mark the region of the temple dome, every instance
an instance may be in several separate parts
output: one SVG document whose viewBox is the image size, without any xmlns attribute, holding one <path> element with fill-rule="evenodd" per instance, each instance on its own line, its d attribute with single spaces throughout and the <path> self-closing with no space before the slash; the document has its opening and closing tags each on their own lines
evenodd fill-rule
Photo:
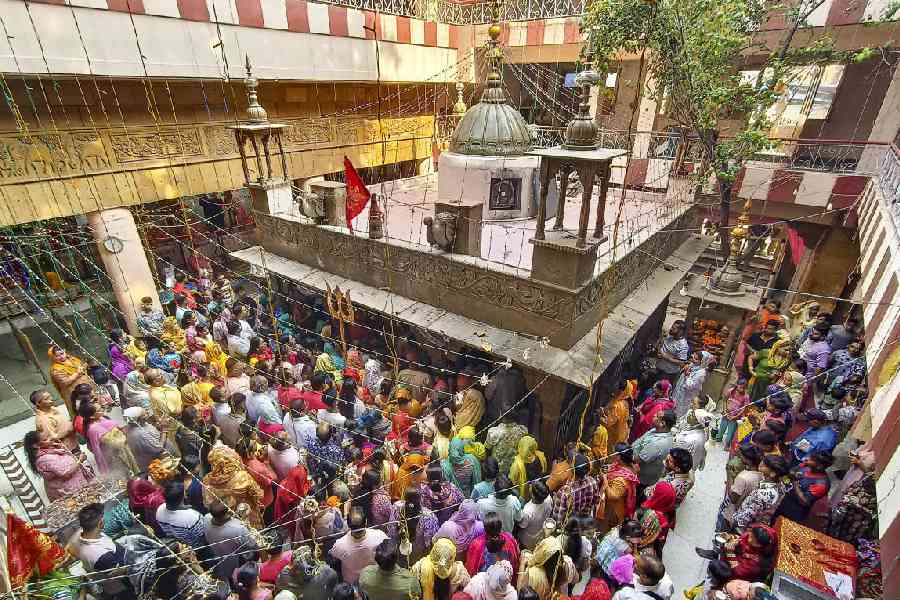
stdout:
<svg viewBox="0 0 900 600">
<path fill-rule="evenodd" d="M 466 155 L 489 156 L 517 156 L 525 154 L 533 149 L 533 138 L 528 125 L 520 113 L 509 104 L 502 88 L 499 74 L 494 70 L 488 76 L 485 89 L 480 102 L 469 109 L 461 119 L 452 136 L 449 148 L 451 152 Z"/>
</svg>

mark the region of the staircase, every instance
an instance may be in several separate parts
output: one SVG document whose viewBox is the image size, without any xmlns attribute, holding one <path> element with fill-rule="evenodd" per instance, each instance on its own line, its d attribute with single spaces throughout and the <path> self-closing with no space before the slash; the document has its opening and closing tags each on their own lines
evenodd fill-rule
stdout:
<svg viewBox="0 0 900 600">
<path fill-rule="evenodd" d="M 37 530 L 46 531 L 46 524 L 43 513 L 44 503 L 14 452 L 14 446 L 10 445 L 0 449 L 0 465 L 11 486 L 16 493 L 14 497 L 19 501 L 28 519 Z"/>
</svg>

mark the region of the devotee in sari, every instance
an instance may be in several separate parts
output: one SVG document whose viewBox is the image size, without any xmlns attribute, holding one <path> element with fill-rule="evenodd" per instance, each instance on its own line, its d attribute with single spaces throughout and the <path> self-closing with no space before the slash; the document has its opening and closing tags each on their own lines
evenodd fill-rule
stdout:
<svg viewBox="0 0 900 600">
<path fill-rule="evenodd" d="M 335 385 L 339 385 L 343 377 L 343 370 L 345 366 L 345 362 L 338 352 L 335 350 L 334 345 L 330 342 L 323 343 L 323 350 L 316 359 L 314 370 L 315 375 L 320 373 L 330 375 Z"/>
<path fill-rule="evenodd" d="M 78 358 L 70 355 L 63 349 L 58 346 L 53 345 L 47 350 L 51 363 L 49 370 L 50 377 L 59 395 L 65 403 L 70 415 L 74 418 L 77 408 L 71 401 L 72 392 L 78 384 L 93 384 L 87 373 L 87 366 Z"/>
<path fill-rule="evenodd" d="M 439 522 L 444 523 L 456 512 L 456 508 L 464 499 L 462 492 L 452 483 L 444 479 L 442 466 L 432 463 L 426 467 L 426 482 L 419 485 L 423 505 L 433 511 L 438 518 Z"/>
<path fill-rule="evenodd" d="M 793 344 L 788 340 L 779 340 L 769 348 L 763 348 L 751 355 L 748 359 L 748 370 L 751 376 L 749 383 L 751 399 L 758 400 L 766 395 L 766 390 L 772 382 L 779 379 L 783 371 L 790 365 L 793 352 Z"/>
<path fill-rule="evenodd" d="M 113 376 L 120 382 L 124 381 L 125 377 L 133 370 L 134 366 L 132 361 L 126 354 L 125 350 L 130 341 L 124 333 L 120 329 L 115 329 L 110 332 L 109 336 L 111 341 L 107 348 L 110 362 L 110 370 Z"/>
<path fill-rule="evenodd" d="M 414 487 L 407 487 L 401 499 L 393 504 L 390 520 L 385 528 L 386 533 L 393 539 L 410 542 L 409 554 L 405 557 L 411 565 L 427 554 L 440 524 L 432 511 L 422 505 L 420 491 Z"/>
<path fill-rule="evenodd" d="M 673 524 L 668 517 L 674 514 L 676 503 L 676 492 L 672 485 L 666 482 L 659 482 L 652 489 L 651 494 L 641 505 L 640 509 L 636 511 L 635 518 L 641 525 L 643 536 L 641 544 L 641 548 L 652 548 L 657 556 L 661 558 L 663 549 L 669 531 Z"/>
<path fill-rule="evenodd" d="M 676 404 L 669 397 L 671 385 L 668 380 L 663 379 L 655 384 L 652 389 L 645 394 L 645 399 L 637 409 L 635 416 L 636 419 L 632 428 L 632 439 L 637 439 L 649 431 L 654 428 L 655 417 L 659 412 L 667 410 L 674 410 Z"/>
<path fill-rule="evenodd" d="M 149 396 L 151 414 L 163 436 L 163 443 L 175 442 L 175 433 L 178 428 L 183 405 L 180 390 L 167 384 L 162 372 L 155 369 L 149 369 L 144 376 L 150 388 Z"/>
<path fill-rule="evenodd" d="M 82 454 L 74 455 L 61 443 L 50 438 L 44 430 L 26 432 L 23 443 L 28 464 L 33 472 L 40 475 L 44 481 L 44 487 L 48 498 L 51 502 L 55 500 L 77 492 L 93 478 L 93 473 L 85 463 L 86 455 Z"/>
<path fill-rule="evenodd" d="M 481 464 L 477 458 L 465 452 L 466 441 L 457 437 L 451 441 L 447 459 L 444 459 L 441 463 L 445 479 L 461 490 L 464 496 L 469 497 L 474 486 L 481 481 Z"/>
<path fill-rule="evenodd" d="M 467 426 L 471 426 L 477 428 L 485 412 L 485 401 L 483 393 L 474 387 L 475 382 L 471 375 L 466 373 L 457 375 L 457 390 L 462 391 L 462 397 L 454 417 L 454 424 L 458 429 Z"/>
<path fill-rule="evenodd" d="M 638 475 L 639 467 L 633 456 L 632 448 L 626 444 L 622 443 L 616 446 L 612 458 L 613 462 L 606 475 L 606 500 L 603 518 L 599 519 L 605 530 L 610 530 L 616 527 L 632 515 L 637 507 L 637 490 L 640 483 Z"/>
<path fill-rule="evenodd" d="M 473 600 L 517 600 L 517 593 L 513 584 L 516 568 L 508 561 L 502 560 L 492 564 L 484 571 L 474 575 L 464 589 L 465 593 L 469 595 Z"/>
<path fill-rule="evenodd" d="M 416 451 L 413 451 L 403 454 L 402 459 L 392 486 L 391 496 L 395 501 L 401 499 L 407 488 L 411 486 L 416 488 L 425 481 L 425 467 L 429 462 L 429 454 Z"/>
<path fill-rule="evenodd" d="M 412 574 L 417 577 L 421 587 L 423 600 L 441 600 L 452 597 L 453 594 L 462 589 L 469 583 L 470 577 L 462 562 L 456 560 L 456 547 L 452 541 L 441 537 L 435 541 L 428 555 L 416 562 L 411 569 Z"/>
<path fill-rule="evenodd" d="M 233 511 L 242 503 L 246 504 L 249 510 L 247 518 L 252 527 L 261 528 L 263 524 L 261 503 L 263 499 L 263 491 L 253 478 L 244 467 L 239 455 L 233 449 L 223 446 L 217 446 L 209 454 L 208 459 L 212 470 L 203 478 L 204 488 L 204 503 L 208 506 L 214 500 L 220 500 Z"/>
<path fill-rule="evenodd" d="M 48 442 L 57 442 L 74 454 L 80 453 L 80 448 L 74 426 L 64 406 L 60 407 L 55 407 L 51 394 L 45 389 L 38 389 L 31 393 L 30 400 L 35 409 L 35 428 L 37 432 L 41 433 L 41 437 Z"/>
<path fill-rule="evenodd" d="M 624 381 L 619 391 L 605 407 L 603 423 L 607 431 L 607 438 L 608 454 L 612 454 L 616 445 L 627 442 L 631 424 L 631 404 L 637 392 L 637 381 L 629 379 Z"/>
<path fill-rule="evenodd" d="M 163 323 L 163 330 L 159 337 L 160 342 L 168 344 L 172 351 L 179 353 L 184 353 L 187 349 L 187 342 L 185 332 L 179 326 L 176 317 L 166 317 Z"/>
<path fill-rule="evenodd" d="M 523 556 L 522 563 L 523 568 L 518 577 L 517 587 L 520 591 L 526 587 L 532 588 L 537 594 L 539 600 L 552 600 L 556 593 L 563 597 L 568 596 L 568 586 L 578 580 L 578 572 L 570 557 L 563 554 L 560 539 L 554 535 L 544 539 L 537 545 L 533 553 L 527 553 Z"/>
<path fill-rule="evenodd" d="M 499 562 L 506 561 L 512 566 L 511 578 L 515 583 L 515 574 L 519 571 L 520 552 L 518 543 L 511 533 L 503 530 L 503 525 L 501 519 L 496 513 L 490 512 L 485 515 L 483 523 L 483 533 L 474 539 L 467 547 L 465 553 L 465 565 L 470 575 L 475 576 L 479 573 L 483 572 Z"/>
<path fill-rule="evenodd" d="M 526 502 L 529 498 L 530 489 L 525 483 L 536 480 L 547 473 L 547 462 L 543 452 L 538 449 L 537 441 L 529 435 L 520 438 L 517 447 L 517 452 L 509 471 L 509 478 L 514 485 L 518 486 L 518 495 Z"/>
<path fill-rule="evenodd" d="M 459 508 L 447 521 L 443 523 L 434 535 L 434 539 L 443 538 L 453 541 L 457 551 L 457 557 L 461 560 L 465 560 L 466 551 L 475 539 L 484 533 L 484 529 L 476 503 L 471 500 L 465 500 L 460 504 Z"/>
<path fill-rule="evenodd" d="M 125 435 L 116 422 L 102 415 L 93 404 L 83 404 L 79 407 L 80 415 L 84 420 L 84 427 L 89 446 L 94 456 L 99 473 L 103 476 L 113 479 L 127 479 L 138 472 L 138 467 L 128 446 Z"/>
<path fill-rule="evenodd" d="M 156 520 L 156 511 L 165 501 L 163 490 L 151 481 L 139 478 L 131 478 L 127 484 L 128 504 L 130 511 L 136 515 L 142 523 L 152 528 L 157 535 L 164 535 Z"/>
<path fill-rule="evenodd" d="M 123 389 L 123 393 L 125 408 L 132 407 L 141 407 L 147 410 L 150 410 L 150 394 L 151 388 L 146 379 L 146 373 L 148 369 L 143 358 L 139 358 L 134 361 L 134 369 L 125 377 Z"/>
</svg>

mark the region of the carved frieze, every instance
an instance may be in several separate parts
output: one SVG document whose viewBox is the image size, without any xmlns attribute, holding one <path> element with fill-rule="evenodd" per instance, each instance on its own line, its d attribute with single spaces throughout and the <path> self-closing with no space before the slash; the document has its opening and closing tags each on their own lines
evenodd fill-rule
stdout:
<svg viewBox="0 0 900 600">
<path fill-rule="evenodd" d="M 202 155 L 204 152 L 198 129 L 193 128 L 171 129 L 159 131 L 149 131 L 143 130 L 139 132 L 131 131 L 111 134 L 110 139 L 117 160 L 122 163 L 154 159 L 179 158 Z"/>
<path fill-rule="evenodd" d="M 102 142 L 95 134 L 86 132 L 73 134 L 45 134 L 26 136 L 13 136 L 0 139 L 0 180 L 31 179 L 52 178 L 106 169 L 111 165 Z"/>
<path fill-rule="evenodd" d="M 212 156 L 218 157 L 229 156 L 238 154 L 238 150 L 233 131 L 225 129 L 217 125 L 204 127 L 204 134 L 206 138 L 209 151 Z"/>
<path fill-rule="evenodd" d="M 283 139 L 283 146 L 290 147 L 316 145 L 323 145 L 331 143 L 333 137 L 331 120 L 326 118 L 313 118 L 309 119 L 291 120 L 287 123 L 291 126 L 286 129 L 282 135 Z"/>
<path fill-rule="evenodd" d="M 377 277 L 377 273 L 389 267 L 396 281 L 409 281 L 422 286 L 430 286 L 459 293 L 494 306 L 551 320 L 563 324 L 571 318 L 572 295 L 528 279 L 519 278 L 426 252 L 390 245 L 390 259 L 385 261 L 384 247 L 368 239 L 337 233 L 321 228 L 260 214 L 255 218 L 265 247 L 293 259 L 320 262 L 311 256 L 336 258 L 345 263 L 357 265 L 360 269 L 373 274 L 373 282 Z M 296 252 L 291 252 L 291 247 L 296 247 Z"/>
</svg>

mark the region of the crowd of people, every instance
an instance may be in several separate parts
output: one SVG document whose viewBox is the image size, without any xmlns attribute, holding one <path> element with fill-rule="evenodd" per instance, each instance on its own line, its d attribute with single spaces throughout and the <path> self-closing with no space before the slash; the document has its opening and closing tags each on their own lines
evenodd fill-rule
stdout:
<svg viewBox="0 0 900 600">
<path fill-rule="evenodd" d="M 239 600 L 393 600 L 404 597 L 432 600 L 547 600 L 578 595 L 584 600 L 669 600 L 677 593 L 664 561 L 666 541 L 698 470 L 704 468 L 711 434 L 730 452 L 715 542 L 696 551 L 710 562 L 707 578 L 684 596 L 709 600 L 766 599 L 778 544 L 775 519 L 781 515 L 845 540 L 877 539 L 872 454 L 854 446 L 837 465 L 835 452 L 867 396 L 860 323 L 852 318 L 839 325 L 807 304 L 791 320 L 769 301 L 742 332 L 734 382 L 718 400 L 701 392 L 714 357 L 688 344 L 685 323 L 677 320 L 632 377 L 624 378 L 613 396 L 590 411 L 581 437 L 548 454 L 541 449 L 523 375 L 482 355 L 450 354 L 411 335 L 390 338 L 364 316 L 340 338 L 319 297 L 302 297 L 290 307 L 223 276 L 195 281 L 178 276 L 166 315 L 145 297 L 136 336 L 110 331 L 107 361 L 85 361 L 56 346 L 50 349 L 52 383 L 66 404 L 56 407 L 48 389 L 32 392 L 37 427 L 24 438 L 28 460 L 51 500 L 68 497 L 97 476 L 127 481 L 127 501 L 83 506 L 67 550 L 82 562 L 97 598 L 211 598 Z"/>
</svg>

